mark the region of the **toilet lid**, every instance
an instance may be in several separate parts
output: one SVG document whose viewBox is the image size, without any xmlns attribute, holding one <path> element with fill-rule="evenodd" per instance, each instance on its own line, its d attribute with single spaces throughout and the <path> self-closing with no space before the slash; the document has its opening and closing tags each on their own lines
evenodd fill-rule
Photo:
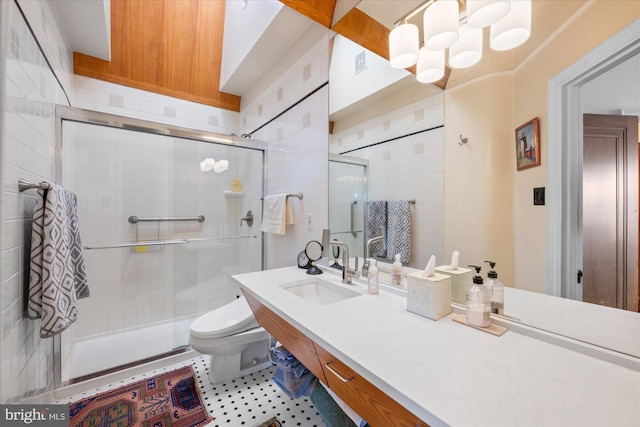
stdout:
<svg viewBox="0 0 640 427">
<path fill-rule="evenodd" d="M 228 335 L 232 332 L 238 332 L 258 325 L 245 298 L 241 297 L 230 303 L 209 312 L 199 317 L 191 323 L 190 331 L 192 336 L 200 338 L 210 338 Z"/>
</svg>

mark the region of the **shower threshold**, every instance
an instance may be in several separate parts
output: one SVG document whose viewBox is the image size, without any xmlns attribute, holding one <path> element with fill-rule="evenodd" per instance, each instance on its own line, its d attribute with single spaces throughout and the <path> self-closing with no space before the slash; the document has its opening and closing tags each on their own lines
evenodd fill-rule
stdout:
<svg viewBox="0 0 640 427">
<path fill-rule="evenodd" d="M 82 376 L 72 378 L 67 381 L 62 383 L 63 387 L 94 379 L 127 369 L 177 355 L 186 352 L 191 349 L 187 344 L 171 351 L 149 357 L 113 367 Z"/>
</svg>

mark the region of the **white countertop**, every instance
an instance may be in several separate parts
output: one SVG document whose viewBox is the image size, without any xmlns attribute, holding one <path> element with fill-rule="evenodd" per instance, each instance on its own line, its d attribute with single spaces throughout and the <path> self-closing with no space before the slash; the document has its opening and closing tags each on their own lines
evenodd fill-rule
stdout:
<svg viewBox="0 0 640 427">
<path fill-rule="evenodd" d="M 406 297 L 382 291 L 376 296 L 368 295 L 364 284 L 342 285 L 339 276 L 328 273 L 312 277 L 296 266 L 259 272 L 234 275 L 234 279 L 266 306 L 430 425 L 485 426 L 640 426 L 640 372 L 512 331 L 497 337 L 454 322 L 450 316 L 434 321 L 406 311 Z M 359 291 L 364 295 L 325 305 L 311 304 L 279 286 L 280 284 L 316 277 Z"/>
</svg>

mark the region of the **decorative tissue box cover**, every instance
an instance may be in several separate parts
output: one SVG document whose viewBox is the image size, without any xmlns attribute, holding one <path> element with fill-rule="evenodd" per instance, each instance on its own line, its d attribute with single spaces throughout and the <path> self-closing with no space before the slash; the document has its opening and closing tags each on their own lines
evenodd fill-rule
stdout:
<svg viewBox="0 0 640 427">
<path fill-rule="evenodd" d="M 451 277 L 446 275 L 436 273 L 435 276 L 427 277 L 423 277 L 421 272 L 411 274 L 407 276 L 407 310 L 414 313 L 431 319 L 436 320 L 451 313 Z"/>
<path fill-rule="evenodd" d="M 450 276 L 452 280 L 451 285 L 451 295 L 452 301 L 461 304 L 466 304 L 466 292 L 472 285 L 472 271 L 473 270 L 459 267 L 453 270 L 449 270 L 449 265 L 445 265 L 436 267 L 436 272 Z"/>
</svg>

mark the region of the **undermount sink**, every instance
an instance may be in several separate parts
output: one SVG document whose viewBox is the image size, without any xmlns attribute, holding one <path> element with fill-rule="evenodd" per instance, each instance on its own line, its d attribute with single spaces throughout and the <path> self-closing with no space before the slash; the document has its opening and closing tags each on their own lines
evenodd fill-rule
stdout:
<svg viewBox="0 0 640 427">
<path fill-rule="evenodd" d="M 325 305 L 355 297 L 362 295 L 357 291 L 341 287 L 325 280 L 317 278 L 310 278 L 280 285 L 284 289 L 312 304 Z"/>
</svg>

